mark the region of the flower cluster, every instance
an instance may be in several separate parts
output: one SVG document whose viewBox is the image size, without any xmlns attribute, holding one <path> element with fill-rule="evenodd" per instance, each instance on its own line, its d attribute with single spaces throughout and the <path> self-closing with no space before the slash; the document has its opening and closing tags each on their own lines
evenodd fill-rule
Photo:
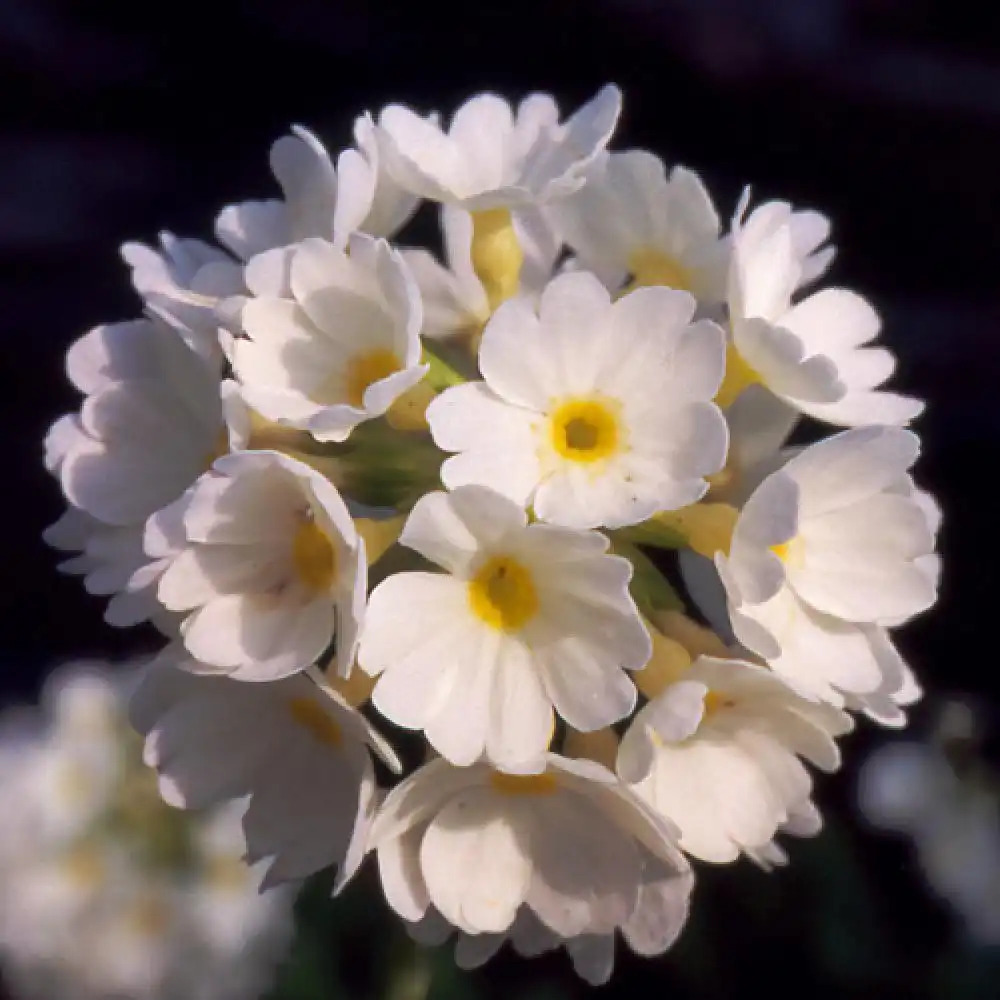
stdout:
<svg viewBox="0 0 1000 1000">
<path fill-rule="evenodd" d="M 48 683 L 45 711 L 8 709 L 0 722 L 0 958 L 13 995 L 27 1000 L 59 997 L 68 1000 L 245 1000 L 266 990 L 291 934 L 291 898 L 286 890 L 260 897 L 255 873 L 243 863 L 244 844 L 238 810 L 225 805 L 195 818 L 169 809 L 161 802 L 152 773 L 142 764 L 140 743 L 127 724 L 127 678 L 97 663 L 67 667 Z"/>
<path fill-rule="evenodd" d="M 744 196 L 726 228 L 697 174 L 643 151 L 608 152 L 621 101 L 610 85 L 566 118 L 549 95 L 531 94 L 515 108 L 490 93 L 470 98 L 447 121 L 394 104 L 355 121 L 354 145 L 334 157 L 303 127 L 274 143 L 270 160 L 282 197 L 227 206 L 215 221 L 216 245 L 164 234 L 158 247 L 125 245 L 144 318 L 95 328 L 69 349 L 68 376 L 85 396 L 80 412 L 58 419 L 47 438 L 47 461 L 71 506 L 48 536 L 91 592 L 110 596 L 107 621 L 120 626 L 150 618 L 170 640 L 144 678 L 132 710 L 165 799 L 185 808 L 248 795 L 244 825 L 252 858 L 269 858 L 268 884 L 338 864 L 341 887 L 374 852 L 388 902 L 423 940 L 458 935 L 458 962 L 475 966 L 508 940 L 524 955 L 565 945 L 579 973 L 596 983 L 610 976 L 616 931 L 640 954 L 665 952 L 684 925 L 693 878 L 689 860 L 783 862 L 777 834 L 813 835 L 820 827 L 808 764 L 833 771 L 854 711 L 897 726 L 920 690 L 888 633 L 935 601 L 937 508 L 909 477 L 919 443 L 906 426 L 922 404 L 881 387 L 895 367 L 870 304 L 849 289 L 817 286 L 834 256 L 821 214 Z M 384 734 L 408 741 L 403 729 L 423 735 L 430 758 L 384 795 L 374 762 L 401 769 Z M 442 251 L 411 245 L 406 225 L 418 209 L 440 214 Z M 804 448 L 786 444 L 799 425 L 836 431 Z"/>
</svg>

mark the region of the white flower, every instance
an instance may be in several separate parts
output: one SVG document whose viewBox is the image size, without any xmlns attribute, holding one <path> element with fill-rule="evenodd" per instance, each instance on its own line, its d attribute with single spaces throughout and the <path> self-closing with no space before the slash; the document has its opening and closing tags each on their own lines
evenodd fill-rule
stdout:
<svg viewBox="0 0 1000 1000">
<path fill-rule="evenodd" d="M 220 301 L 245 292 L 241 266 L 224 251 L 196 239 L 179 239 L 167 232 L 159 235 L 160 251 L 135 241 L 121 247 L 122 257 L 130 267 L 133 285 L 144 301 L 147 311 L 170 325 L 193 351 L 215 368 L 223 361 L 218 332 L 225 320 L 218 310 Z"/>
<path fill-rule="evenodd" d="M 150 556 L 170 559 L 158 582 L 158 598 L 168 610 L 189 613 L 180 626 L 184 643 L 194 658 L 211 670 L 250 680 L 268 680 L 291 674 L 313 664 L 335 638 L 337 670 L 345 676 L 351 668 L 365 599 L 367 572 L 364 545 L 338 492 L 329 481 L 304 464 L 277 452 L 248 451 L 222 457 L 177 503 L 153 516 L 146 528 L 146 547 Z"/>
<path fill-rule="evenodd" d="M 441 478 L 450 489 L 472 482 L 487 485 L 522 505 L 531 504 L 540 519 L 575 528 L 618 527 L 642 521 L 658 510 L 679 508 L 700 499 L 707 487 L 703 477 L 721 468 L 726 452 L 726 423 L 712 400 L 723 370 L 723 333 L 711 322 L 690 323 L 696 301 L 686 293 L 665 288 L 639 289 L 612 303 L 606 289 L 590 274 L 559 275 L 543 291 L 537 317 L 528 302 L 513 300 L 500 307 L 485 329 L 479 359 L 484 381 L 449 388 L 428 406 L 427 417 L 436 445 L 459 454 L 442 465 Z"/>
<path fill-rule="evenodd" d="M 418 382 L 428 369 L 420 363 L 420 296 L 400 256 L 383 241 L 355 234 L 350 240 L 349 253 L 319 239 L 309 239 L 294 247 L 255 259 L 247 270 L 248 285 L 255 294 L 243 307 L 242 322 L 247 337 L 233 341 L 230 358 L 246 402 L 264 416 L 279 423 L 309 431 L 319 441 L 344 441 L 358 423 L 382 415 L 401 394 Z M 287 263 L 288 289 L 280 288 Z"/>
<path fill-rule="evenodd" d="M 608 540 L 601 534 L 528 523 L 524 510 L 487 488 L 469 486 L 450 493 L 429 493 L 415 505 L 399 541 L 447 570 L 447 574 L 400 572 L 379 583 L 371 595 L 357 661 L 364 671 L 380 676 L 371 699 L 380 712 L 400 726 L 422 730 L 431 745 L 454 764 L 467 765 L 483 755 L 507 770 L 532 770 L 552 738 L 554 709 L 575 728 L 588 732 L 629 715 L 635 704 L 636 689 L 624 671 L 642 668 L 651 654 L 650 638 L 627 591 L 632 568 L 625 559 L 607 554 Z"/>
<path fill-rule="evenodd" d="M 768 203 L 742 221 L 739 213 L 733 220 L 732 251 L 727 294 L 731 339 L 726 376 L 719 397 L 720 405 L 729 406 L 746 386 L 759 382 L 797 410 L 827 422 L 851 426 L 874 423 L 895 425 L 907 423 L 923 409 L 920 401 L 877 389 L 893 372 L 896 358 L 885 348 L 867 346 L 879 333 L 880 321 L 870 304 L 856 293 L 840 288 L 823 289 L 793 304 L 792 295 L 820 267 L 816 258 L 803 253 L 818 238 L 815 220 L 804 226 L 795 226 L 795 216 L 783 203 Z"/>
<path fill-rule="evenodd" d="M 529 776 L 504 774 L 481 764 L 457 769 L 441 759 L 425 765 L 388 794 L 372 826 L 368 849 L 376 852 L 383 887 L 389 904 L 407 921 L 420 921 L 433 906 L 450 924 L 469 935 L 498 935 L 510 930 L 523 906 L 558 938 L 571 939 L 583 934 L 608 935 L 636 920 L 644 888 L 666 880 L 680 902 L 690 892 L 689 868 L 676 847 L 675 833 L 605 768 L 590 761 L 574 761 L 549 753 L 544 773 Z M 675 935 L 676 915 L 667 908 L 660 914 L 662 938 Z M 657 916 L 651 907 L 642 914 L 653 921 Z M 658 936 L 654 927 L 646 927 L 648 939 Z"/>
<path fill-rule="evenodd" d="M 788 202 L 774 200 L 762 203 L 746 215 L 752 191 L 746 187 L 734 214 L 736 221 L 732 229 L 753 229 L 762 235 L 782 227 L 787 227 L 791 241 L 791 250 L 799 272 L 796 290 L 814 282 L 828 270 L 836 254 L 835 248 L 827 243 L 831 230 L 830 220 L 820 212 L 810 209 L 793 209 Z"/>
<path fill-rule="evenodd" d="M 0 948 L 4 962 L 4 978 L 18 998 L 100 1000 L 111 996 L 153 1000 L 242 1000 L 266 988 L 290 931 L 291 896 L 281 891 L 262 899 L 246 885 L 252 874 L 242 862 L 243 838 L 233 835 L 233 814 L 186 817 L 160 803 L 152 773 L 143 767 L 124 714 L 124 698 L 130 675 L 110 672 L 105 664 L 86 663 L 64 668 L 45 684 L 43 721 L 37 712 L 5 712 L 0 724 Z M 213 922 L 226 918 L 225 933 Z"/>
<path fill-rule="evenodd" d="M 734 861 L 742 851 L 751 854 L 766 849 L 781 826 L 817 816 L 811 799 L 812 781 L 796 754 L 828 772 L 838 768 L 841 756 L 833 738 L 851 730 L 851 718 L 833 707 L 804 701 L 771 672 L 745 662 L 699 657 L 679 681 L 669 685 L 637 714 L 619 746 L 618 772 L 646 802 L 680 827 L 682 848 L 699 859 L 716 862 Z"/>
<path fill-rule="evenodd" d="M 542 203 L 570 193 L 582 185 L 586 167 L 608 142 L 620 112 L 621 96 L 617 88 L 609 84 L 562 125 L 555 102 L 546 94 L 533 94 L 520 103 L 515 115 L 506 100 L 492 94 L 481 94 L 469 100 L 454 113 L 447 133 L 432 119 L 424 119 L 402 105 L 388 105 L 379 115 L 378 126 L 387 168 L 400 185 L 423 197 L 477 211 Z"/>
<path fill-rule="evenodd" d="M 360 865 L 375 801 L 375 779 L 368 747 L 374 748 L 392 766 L 399 767 L 391 751 L 358 712 L 302 674 L 280 680 L 249 685 L 223 677 L 201 676 L 179 648 L 169 646 L 148 669 L 129 706 L 131 722 L 146 737 L 144 760 L 160 773 L 160 793 L 170 805 L 197 810 L 231 799 L 250 797 L 243 820 L 248 860 L 271 859 L 263 886 L 305 877 L 331 864 L 339 865 L 338 887 L 343 886 Z"/>
<path fill-rule="evenodd" d="M 520 256 L 509 259 L 494 257 L 488 262 L 499 263 L 501 267 L 488 269 L 484 276 L 477 274 L 474 258 L 476 219 L 469 212 L 451 205 L 443 205 L 440 216 L 444 247 L 445 267 L 428 250 L 421 248 L 403 249 L 401 253 L 419 288 L 423 304 L 423 335 L 435 339 L 479 332 L 499 303 L 498 296 L 509 297 L 508 291 L 535 299 L 549 279 L 561 246 L 541 213 L 522 209 L 512 217 L 511 224 Z M 491 302 L 491 292 L 497 290 Z"/>
<path fill-rule="evenodd" d="M 376 236 L 391 236 L 416 207 L 416 199 L 400 190 L 380 167 L 374 127 L 366 115 L 355 122 L 355 136 L 360 149 L 348 149 L 339 155 L 336 169 L 322 143 L 308 130 L 298 125 L 271 146 L 270 166 L 283 191 L 283 200 L 251 201 L 225 207 L 216 221 L 216 234 L 220 242 L 244 262 L 265 251 L 317 237 L 343 248 L 352 232 L 363 231 Z"/>
<path fill-rule="evenodd" d="M 157 614 L 158 606 L 148 581 L 133 586 L 135 575 L 149 572 L 141 538 L 145 519 L 181 495 L 219 453 L 246 445 L 246 415 L 233 382 L 220 383 L 214 369 L 188 347 L 175 330 L 155 319 L 98 326 L 74 343 L 67 354 L 69 380 L 86 396 L 80 412 L 57 419 L 46 438 L 46 466 L 59 481 L 71 507 L 44 535 L 47 542 L 61 551 L 80 553 L 59 566 L 63 572 L 83 575 L 88 592 L 111 596 L 105 618 L 112 625 L 132 625 Z"/>
<path fill-rule="evenodd" d="M 727 594 L 732 625 L 737 638 L 804 695 L 842 705 L 847 698 L 887 698 L 889 680 L 904 688 L 908 675 L 886 638 L 883 626 L 895 625 L 929 607 L 936 598 L 938 559 L 933 553 L 935 535 L 922 502 L 915 499 L 907 472 L 917 456 L 917 437 L 897 428 L 871 427 L 846 431 L 804 449 L 779 470 L 765 478 L 746 503 L 735 528 L 730 553 L 715 558 Z"/>
<path fill-rule="evenodd" d="M 67 370 L 71 381 L 86 397 L 78 417 L 60 420 L 52 431 L 59 436 L 59 458 L 55 470 L 68 501 L 106 524 L 121 526 L 139 524 L 157 510 L 178 497 L 209 464 L 214 454 L 228 445 L 218 378 L 173 330 L 156 320 L 141 320 L 97 327 L 75 343 L 67 354 Z"/>
<path fill-rule="evenodd" d="M 664 285 L 691 292 L 704 305 L 724 302 L 728 245 L 721 235 L 718 215 L 698 175 L 683 167 L 675 167 L 668 176 L 660 158 L 641 149 L 603 155 L 591 166 L 585 185 L 573 195 L 550 206 L 548 212 L 561 236 L 576 254 L 579 266 L 596 274 L 611 292 L 619 290 L 629 278 L 634 286 Z"/>
</svg>

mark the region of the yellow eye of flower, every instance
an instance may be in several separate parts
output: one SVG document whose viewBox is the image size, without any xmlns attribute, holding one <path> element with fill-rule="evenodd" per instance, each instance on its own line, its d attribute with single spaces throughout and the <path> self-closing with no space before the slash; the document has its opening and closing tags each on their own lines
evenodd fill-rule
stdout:
<svg viewBox="0 0 1000 1000">
<path fill-rule="evenodd" d="M 493 771 L 490 775 L 490 784 L 497 791 L 506 795 L 525 796 L 552 795 L 558 788 L 558 782 L 554 775 L 546 772 L 532 775 L 521 775 L 509 774 L 497 771 Z"/>
<path fill-rule="evenodd" d="M 321 593 L 329 590 L 336 576 L 337 564 L 336 552 L 330 539 L 311 517 L 303 521 L 297 529 L 292 544 L 292 562 L 298 579 L 311 591 Z"/>
<path fill-rule="evenodd" d="M 707 719 L 722 709 L 731 708 L 735 706 L 735 702 L 729 695 L 723 694 L 713 690 L 708 690 L 704 698 L 704 714 L 703 718 Z"/>
<path fill-rule="evenodd" d="M 726 359 L 725 372 L 721 385 L 715 398 L 715 402 L 720 408 L 725 409 L 732 405 L 740 394 L 752 384 L 763 383 L 763 378 L 743 357 L 731 342 L 726 349 Z"/>
<path fill-rule="evenodd" d="M 401 370 L 403 366 L 395 353 L 388 349 L 382 348 L 361 354 L 352 359 L 347 367 L 346 380 L 347 403 L 356 407 L 362 407 L 364 394 L 369 386 Z"/>
<path fill-rule="evenodd" d="M 483 621 L 495 629 L 506 631 L 516 631 L 533 618 L 538 610 L 538 597 L 530 571 L 514 559 L 504 556 L 495 556 L 486 561 L 468 584 L 469 603 L 474 613 Z"/>
<path fill-rule="evenodd" d="M 691 291 L 693 282 L 691 272 L 674 257 L 661 251 L 650 248 L 642 248 L 632 253 L 628 262 L 632 280 L 625 291 L 627 292 L 639 287 L 658 286 L 666 286 L 676 289 Z"/>
<path fill-rule="evenodd" d="M 551 438 L 553 446 L 559 455 L 576 462 L 591 463 L 610 456 L 618 450 L 620 442 L 619 420 L 610 403 L 598 399 L 575 399 L 564 402 L 552 413 L 550 421 Z"/>
</svg>

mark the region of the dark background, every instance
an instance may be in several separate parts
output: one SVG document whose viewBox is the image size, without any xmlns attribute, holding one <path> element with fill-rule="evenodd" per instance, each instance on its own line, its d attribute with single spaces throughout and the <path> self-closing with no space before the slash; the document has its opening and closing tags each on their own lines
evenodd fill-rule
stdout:
<svg viewBox="0 0 1000 1000">
<path fill-rule="evenodd" d="M 474 91 L 493 89 L 515 99 L 538 88 L 572 109 L 609 79 L 623 87 L 626 106 L 615 147 L 643 146 L 703 171 L 725 217 L 746 181 L 760 198 L 777 196 L 829 213 L 840 252 L 831 279 L 869 294 L 885 318 L 884 340 L 901 356 L 897 387 L 929 400 L 918 426 L 925 443 L 917 478 L 943 502 L 945 575 L 939 607 L 903 631 L 901 642 L 928 691 L 917 728 L 948 691 L 978 695 L 995 731 L 1000 700 L 1000 661 L 996 642 L 1000 449 L 1000 18 L 996 6 L 955 0 L 540 0 L 534 4 L 478 2 L 456 10 L 421 2 L 372 4 L 359 0 L 212 0 L 117 5 L 73 0 L 0 0 L 0 283 L 3 584 L 0 588 L 0 701 L 33 696 L 52 664 L 85 654 L 124 655 L 142 640 L 102 625 L 99 603 L 53 569 L 57 560 L 38 535 L 62 510 L 58 492 L 41 467 L 41 441 L 49 421 L 77 404 L 61 369 L 65 347 L 96 322 L 129 318 L 139 309 L 116 250 L 125 239 L 152 240 L 159 229 L 208 238 L 215 213 L 225 203 L 273 193 L 265 159 L 269 143 L 296 121 L 315 128 L 334 152 L 348 144 L 354 115 L 394 100 L 448 112 Z M 854 764 L 885 735 L 863 726 L 848 744 L 848 768 L 819 786 L 829 828 L 817 841 L 791 844 L 791 868 L 767 877 L 746 864 L 702 873 L 691 924 L 674 953 L 656 962 L 623 958 L 605 997 L 655 990 L 678 997 L 728 997 L 744 991 L 829 997 L 1000 997 L 1000 962 L 991 951 L 971 948 L 944 907 L 927 894 L 907 844 L 866 830 L 852 809 Z M 313 968 L 288 997 L 372 996 L 384 964 L 386 923 L 368 911 L 358 886 L 339 911 L 311 896 Z M 573 996 L 581 992 L 561 957 L 529 963 L 505 957 L 470 979 L 439 972 L 430 997 Z M 988 735 L 985 753 L 994 759 L 1000 740 Z"/>
</svg>

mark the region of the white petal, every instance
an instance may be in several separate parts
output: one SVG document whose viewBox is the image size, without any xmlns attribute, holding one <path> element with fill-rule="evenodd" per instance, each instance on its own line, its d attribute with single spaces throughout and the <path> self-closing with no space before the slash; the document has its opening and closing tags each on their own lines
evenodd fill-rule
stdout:
<svg viewBox="0 0 1000 1000">
<path fill-rule="evenodd" d="M 527 891 L 531 868 L 516 831 L 485 794 L 480 793 L 453 799 L 431 822 L 421 844 L 420 861 L 430 896 L 436 907 L 456 926 L 471 933 L 503 932 L 511 925 Z"/>
</svg>

